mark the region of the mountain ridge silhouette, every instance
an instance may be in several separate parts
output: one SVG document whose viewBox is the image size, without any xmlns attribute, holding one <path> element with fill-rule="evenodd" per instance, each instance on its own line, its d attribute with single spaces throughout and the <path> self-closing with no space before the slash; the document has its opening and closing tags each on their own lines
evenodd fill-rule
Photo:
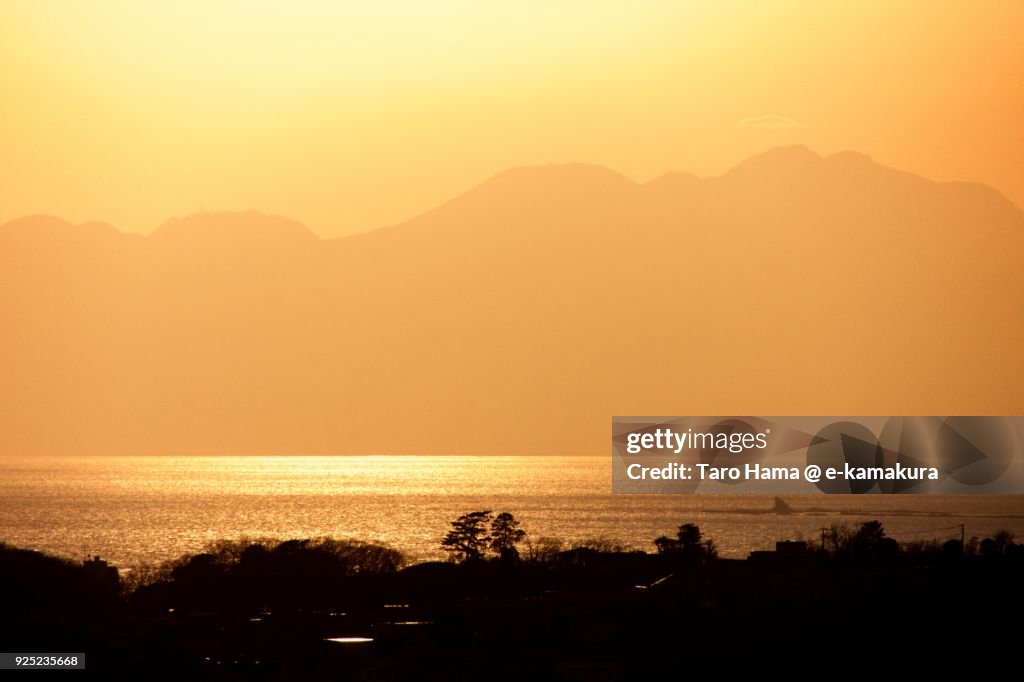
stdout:
<svg viewBox="0 0 1024 682">
<path fill-rule="evenodd" d="M 517 166 L 496 173 L 472 188 L 410 219 L 357 233 L 335 237 L 321 237 L 299 222 L 277 214 L 251 209 L 245 210 L 201 211 L 179 218 L 171 217 L 146 236 L 166 237 L 168 232 L 205 225 L 220 230 L 226 218 L 237 231 L 239 219 L 247 217 L 257 224 L 248 227 L 273 226 L 276 222 L 282 234 L 292 231 L 292 236 L 313 236 L 319 239 L 348 239 L 403 225 L 446 208 L 478 193 L 491 193 L 497 188 L 505 190 L 522 190 L 524 184 L 544 180 L 556 187 L 567 180 L 580 180 L 580 174 L 570 175 L 574 171 L 580 171 L 591 178 L 602 178 L 605 185 L 614 184 L 632 189 L 649 189 L 669 185 L 676 189 L 743 176 L 752 170 L 758 174 L 770 176 L 781 166 L 790 163 L 815 170 L 843 164 L 848 168 L 857 166 L 903 178 L 919 185 L 943 188 L 960 188 L 985 194 L 1024 215 L 1024 210 L 997 189 L 983 183 L 968 181 L 935 181 L 910 172 L 898 170 L 874 161 L 869 155 L 847 149 L 823 157 L 801 143 L 772 148 L 738 163 L 721 175 L 701 177 L 687 171 L 669 171 L 645 183 L 639 183 L 601 164 L 577 162 L 536 164 Z M 0 224 L 0 232 L 27 227 L 60 225 L 64 228 L 111 228 L 121 234 L 134 235 L 138 233 L 121 231 L 107 222 L 92 220 L 77 224 L 49 214 L 31 214 Z"/>
<path fill-rule="evenodd" d="M 64 454 L 605 453 L 608 421 L 613 414 L 1014 414 L 1024 406 L 1024 365 L 1014 341 L 1024 337 L 1024 278 L 1017 264 L 1024 249 L 1024 213 L 994 190 L 967 183 L 937 183 L 880 165 L 857 153 L 823 156 L 796 147 L 771 150 L 710 179 L 675 172 L 643 184 L 593 164 L 552 164 L 507 170 L 424 214 L 387 228 L 323 240 L 295 221 L 259 212 L 203 213 L 169 221 L 148 236 L 122 233 L 103 223 L 72 224 L 53 217 L 27 217 L 0 226 L 0 320 L 11 332 L 0 337 L 0 454 Z"/>
</svg>

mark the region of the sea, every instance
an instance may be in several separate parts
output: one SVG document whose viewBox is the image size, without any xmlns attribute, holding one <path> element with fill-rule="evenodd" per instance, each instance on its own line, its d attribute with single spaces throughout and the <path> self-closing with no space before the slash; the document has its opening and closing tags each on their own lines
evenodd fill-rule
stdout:
<svg viewBox="0 0 1024 682">
<path fill-rule="evenodd" d="M 773 549 L 775 541 L 802 539 L 817 543 L 822 527 L 878 519 L 890 536 L 902 541 L 961 538 L 985 537 L 1005 528 L 1024 539 L 1024 495 L 782 495 L 792 513 L 777 513 L 775 496 L 755 494 L 612 495 L 610 457 L 424 456 L 56 457 L 0 457 L 0 542 L 76 559 L 97 555 L 122 568 L 155 565 L 192 553 L 221 538 L 268 537 L 283 539 L 328 536 L 386 543 L 403 551 L 411 562 L 444 559 L 440 541 L 456 516 L 473 510 L 509 511 L 520 519 L 529 539 L 558 538 L 567 545 L 597 539 L 631 549 L 654 551 L 654 538 L 672 534 L 683 523 L 697 523 L 706 537 L 713 539 L 721 556 L 740 558 L 755 550 Z"/>
</svg>

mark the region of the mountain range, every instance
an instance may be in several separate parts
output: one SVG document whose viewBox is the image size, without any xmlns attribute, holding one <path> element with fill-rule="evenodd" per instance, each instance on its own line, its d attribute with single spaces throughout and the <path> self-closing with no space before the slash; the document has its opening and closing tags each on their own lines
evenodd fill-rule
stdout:
<svg viewBox="0 0 1024 682">
<path fill-rule="evenodd" d="M 105 223 L 72 224 L 50 216 L 28 216 L 0 226 L 0 454 L 602 454 L 607 452 L 612 415 L 763 414 L 1020 414 L 1024 408 L 1024 213 L 995 190 L 973 183 L 940 183 L 892 169 L 852 151 L 822 157 L 805 147 L 784 147 L 748 159 L 718 178 L 672 173 L 642 185 L 604 167 L 579 163 L 510 169 L 423 215 L 400 224 L 345 238 L 323 240 L 295 221 L 256 212 L 202 213 L 168 221 L 149 235 L 126 234 Z"/>
</svg>

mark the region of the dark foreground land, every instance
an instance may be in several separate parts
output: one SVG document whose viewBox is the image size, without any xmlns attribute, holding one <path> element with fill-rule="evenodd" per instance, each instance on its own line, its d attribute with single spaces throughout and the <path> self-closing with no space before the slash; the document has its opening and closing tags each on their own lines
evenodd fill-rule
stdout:
<svg viewBox="0 0 1024 682">
<path fill-rule="evenodd" d="M 879 527 L 848 533 L 823 549 L 792 542 L 742 561 L 717 559 L 708 543 L 660 539 L 657 555 L 587 547 L 450 563 L 430 563 L 401 567 L 401 555 L 386 547 L 342 541 L 224 542 L 199 555 L 185 557 L 129 590 L 102 561 L 78 564 L 0 544 L 0 635 L 3 651 L 86 652 L 87 671 L 56 673 L 65 677 L 195 680 L 664 680 L 702 673 L 779 673 L 805 677 L 827 675 L 982 674 L 1013 667 L 1020 635 L 1018 620 L 1024 606 L 1024 548 L 1006 539 L 966 548 L 958 542 L 916 549 L 897 546 Z"/>
</svg>

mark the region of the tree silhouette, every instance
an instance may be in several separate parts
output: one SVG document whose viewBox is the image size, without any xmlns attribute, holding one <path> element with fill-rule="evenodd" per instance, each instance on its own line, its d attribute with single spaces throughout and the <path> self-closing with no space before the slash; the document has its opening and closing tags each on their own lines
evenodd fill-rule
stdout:
<svg viewBox="0 0 1024 682">
<path fill-rule="evenodd" d="M 860 556 L 872 555 L 880 550 L 886 537 L 885 531 L 882 522 L 875 520 L 863 522 L 852 538 L 850 548 L 853 554 Z"/>
<path fill-rule="evenodd" d="M 873 519 L 855 526 L 844 523 L 833 523 L 827 531 L 825 545 L 830 554 L 837 557 L 852 557 L 867 558 L 889 557 L 898 554 L 900 550 L 899 544 L 894 539 L 887 537 L 882 522 Z"/>
<path fill-rule="evenodd" d="M 451 522 L 451 528 L 441 542 L 441 546 L 455 559 L 462 561 L 479 560 L 492 541 L 488 532 L 488 526 L 491 519 L 491 511 L 486 511 L 476 511 L 461 515 L 455 520 Z"/>
<path fill-rule="evenodd" d="M 678 540 L 662 535 L 654 540 L 658 553 L 663 554 L 674 552 L 678 549 Z"/>
<path fill-rule="evenodd" d="M 555 561 L 560 553 L 564 551 L 564 544 L 562 540 L 556 537 L 542 536 L 534 540 L 527 540 L 527 556 L 529 561 L 544 563 Z"/>
<path fill-rule="evenodd" d="M 996 546 L 997 554 L 1001 555 L 1007 553 L 1010 548 L 1013 547 L 1015 538 L 1014 534 L 1010 531 L 1003 529 L 996 532 L 991 538 Z"/>
<path fill-rule="evenodd" d="M 995 540 L 991 538 L 985 538 L 980 542 L 979 549 L 979 553 L 981 556 L 990 557 L 998 556 L 1000 554 L 1000 550 Z"/>
<path fill-rule="evenodd" d="M 678 526 L 676 539 L 665 536 L 660 536 L 654 540 L 659 554 L 668 554 L 677 557 L 684 557 L 701 561 L 717 558 L 717 549 L 712 539 L 703 540 L 703 535 L 698 525 L 689 523 Z"/>
<path fill-rule="evenodd" d="M 500 558 L 512 560 L 517 559 L 519 555 L 516 545 L 524 540 L 527 533 L 519 527 L 521 522 L 508 512 L 501 512 L 491 522 L 491 537 L 490 546 L 492 550 L 498 554 Z"/>
<path fill-rule="evenodd" d="M 685 546 L 700 545 L 702 534 L 697 524 L 687 523 L 679 526 L 677 535 L 680 545 Z"/>
</svg>

